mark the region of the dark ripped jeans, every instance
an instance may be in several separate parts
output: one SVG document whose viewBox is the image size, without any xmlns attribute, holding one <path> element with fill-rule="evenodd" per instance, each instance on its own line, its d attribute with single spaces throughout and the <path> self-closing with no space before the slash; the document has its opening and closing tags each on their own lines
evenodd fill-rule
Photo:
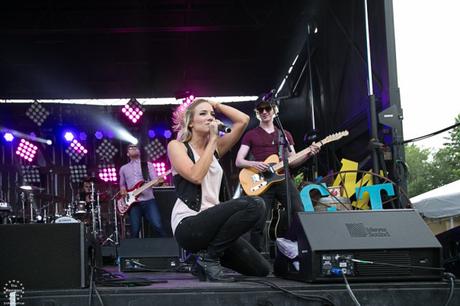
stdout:
<svg viewBox="0 0 460 306">
<path fill-rule="evenodd" d="M 247 196 L 221 203 L 213 207 L 201 212 L 195 216 L 188 217 L 182 220 L 177 227 L 175 233 L 175 237 L 181 247 L 189 251 L 194 252 L 205 250 L 210 254 L 215 256 L 219 256 L 222 265 L 242 274 L 252 276 L 266 276 L 270 270 L 270 264 L 262 257 L 258 251 L 245 240 L 241 236 L 252 229 L 259 221 L 265 217 L 265 205 L 262 199 L 258 197 L 245 197 Z"/>
</svg>

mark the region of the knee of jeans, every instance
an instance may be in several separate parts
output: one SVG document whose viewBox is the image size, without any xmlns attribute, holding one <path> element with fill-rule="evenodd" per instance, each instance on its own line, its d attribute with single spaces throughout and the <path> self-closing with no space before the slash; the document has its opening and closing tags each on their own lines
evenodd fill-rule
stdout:
<svg viewBox="0 0 460 306">
<path fill-rule="evenodd" d="M 256 213 L 256 214 L 261 216 L 264 215 L 265 215 L 265 211 L 266 207 L 265 202 L 262 197 L 254 196 L 252 197 L 248 197 L 249 202 L 251 207 Z"/>
</svg>

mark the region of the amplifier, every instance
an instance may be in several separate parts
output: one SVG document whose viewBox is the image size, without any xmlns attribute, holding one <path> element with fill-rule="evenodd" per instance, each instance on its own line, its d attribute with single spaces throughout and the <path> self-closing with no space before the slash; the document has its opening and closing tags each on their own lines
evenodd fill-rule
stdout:
<svg viewBox="0 0 460 306">
<path fill-rule="evenodd" d="M 1 289 L 8 282 L 13 280 L 21 283 L 25 289 L 65 289 L 86 287 L 88 283 L 90 249 L 83 223 L 71 223 L 67 224 L 14 224 L 0 225 L 0 281 Z"/>
<path fill-rule="evenodd" d="M 145 238 L 143 239 L 128 239 L 121 241 L 119 248 L 119 270 L 123 272 L 135 272 L 155 270 L 160 270 L 165 271 L 170 270 L 174 270 L 180 266 L 180 250 L 175 238 Z"/>
<path fill-rule="evenodd" d="M 427 279 L 440 279 L 443 271 L 429 268 L 442 268 L 442 248 L 440 244 L 418 213 L 413 210 L 380 210 L 378 211 L 350 211 L 303 213 L 297 213 L 298 228 L 299 270 L 295 268 L 292 261 L 280 255 L 275 259 L 275 272 L 277 276 L 309 282 L 326 282 L 343 281 L 342 272 L 350 281 L 382 281 Z"/>
</svg>

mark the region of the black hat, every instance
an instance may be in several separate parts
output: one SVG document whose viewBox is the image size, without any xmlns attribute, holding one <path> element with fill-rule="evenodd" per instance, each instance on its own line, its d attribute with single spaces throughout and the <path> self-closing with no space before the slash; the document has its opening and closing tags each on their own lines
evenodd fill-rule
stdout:
<svg viewBox="0 0 460 306">
<path fill-rule="evenodd" d="M 256 108 L 260 106 L 260 105 L 264 103 L 266 104 L 270 104 L 270 102 L 274 102 L 275 102 L 277 106 L 277 102 L 275 101 L 274 101 L 275 95 L 275 89 L 274 89 L 269 92 L 261 95 L 260 95 L 256 101 L 254 105 L 254 108 Z"/>
<path fill-rule="evenodd" d="M 254 109 L 258 108 L 261 104 L 268 104 L 268 102 L 263 99 L 263 95 L 261 96 L 259 96 L 257 100 L 256 100 L 254 105 Z"/>
</svg>

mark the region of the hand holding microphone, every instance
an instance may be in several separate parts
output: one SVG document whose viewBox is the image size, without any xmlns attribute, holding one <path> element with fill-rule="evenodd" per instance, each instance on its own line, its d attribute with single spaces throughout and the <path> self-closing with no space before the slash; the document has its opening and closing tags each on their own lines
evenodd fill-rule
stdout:
<svg viewBox="0 0 460 306">
<path fill-rule="evenodd" d="M 218 126 L 218 131 L 225 133 L 229 133 L 233 130 L 230 127 L 222 123 L 219 123 Z"/>
</svg>

